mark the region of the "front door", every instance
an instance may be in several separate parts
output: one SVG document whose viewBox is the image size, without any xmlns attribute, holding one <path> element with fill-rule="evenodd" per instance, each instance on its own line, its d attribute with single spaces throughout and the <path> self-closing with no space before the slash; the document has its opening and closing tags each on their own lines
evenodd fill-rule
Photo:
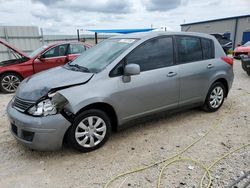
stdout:
<svg viewBox="0 0 250 188">
<path fill-rule="evenodd" d="M 137 64 L 140 66 L 141 72 L 139 75 L 131 76 L 131 80 L 128 82 L 123 82 L 122 77 L 118 80 L 119 86 L 119 92 L 118 97 L 119 97 L 117 109 L 119 110 L 118 114 L 122 117 L 122 121 L 125 122 L 136 117 L 142 116 L 148 114 L 159 111 L 178 106 L 179 92 L 178 74 L 179 74 L 178 66 L 174 64 L 173 51 L 173 41 L 172 37 L 164 37 L 153 39 L 146 42 L 139 46 L 130 53 L 125 59 L 126 64 Z"/>
<path fill-rule="evenodd" d="M 63 65 L 67 62 L 67 58 L 66 54 L 67 52 L 68 44 L 63 44 L 51 48 L 45 52 L 40 56 L 40 58 L 35 59 L 34 64 L 34 69 L 35 73 L 52 68 L 58 66 Z"/>
</svg>

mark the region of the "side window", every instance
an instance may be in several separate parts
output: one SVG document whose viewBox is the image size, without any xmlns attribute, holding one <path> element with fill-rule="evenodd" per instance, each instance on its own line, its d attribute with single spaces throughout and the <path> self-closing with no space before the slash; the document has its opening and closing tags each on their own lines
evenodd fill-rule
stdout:
<svg viewBox="0 0 250 188">
<path fill-rule="evenodd" d="M 70 46 L 68 54 L 80 54 L 86 50 L 85 46 L 80 44 L 70 44 Z"/>
<path fill-rule="evenodd" d="M 125 63 L 123 59 L 120 63 L 119 62 L 117 66 L 116 64 L 116 67 L 111 71 L 109 75 L 111 76 L 109 77 L 114 77 L 123 75 L 124 71 L 124 67 Z"/>
<path fill-rule="evenodd" d="M 172 39 L 171 37 L 168 37 L 164 38 L 160 38 L 149 40 L 149 41 L 133 50 L 126 58 L 126 63 L 129 64 L 136 64 L 140 65 L 141 71 L 145 71 L 149 70 L 156 69 L 173 65 L 173 44 Z"/>
<path fill-rule="evenodd" d="M 210 59 L 214 58 L 214 52 L 213 41 L 209 39 L 201 39 L 203 52 L 203 59 Z"/>
<path fill-rule="evenodd" d="M 184 63 L 198 61 L 203 59 L 202 55 L 202 51 L 201 42 L 199 38 L 186 36 L 177 36 L 176 38 L 178 53 L 178 58 L 180 63 Z"/>
<path fill-rule="evenodd" d="M 64 45 L 59 45 L 50 49 L 44 53 L 42 57 L 45 58 L 49 58 L 61 56 L 65 56 L 66 55 L 67 45 L 69 44 L 62 44 Z"/>
</svg>

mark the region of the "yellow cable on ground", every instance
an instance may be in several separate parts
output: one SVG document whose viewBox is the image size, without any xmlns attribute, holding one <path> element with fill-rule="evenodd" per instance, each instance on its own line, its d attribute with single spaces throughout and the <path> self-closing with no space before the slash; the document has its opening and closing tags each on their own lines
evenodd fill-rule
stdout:
<svg viewBox="0 0 250 188">
<path fill-rule="evenodd" d="M 222 120 L 220 120 L 215 126 L 208 131 L 202 136 L 193 142 L 185 148 L 174 155 L 173 156 L 151 164 L 144 167 L 140 167 L 130 171 L 123 173 L 120 174 L 116 176 L 111 179 L 106 183 L 104 188 L 108 188 L 115 180 L 127 175 L 145 170 L 162 163 L 166 163 L 161 169 L 158 179 L 157 188 L 160 188 L 161 180 L 164 170 L 170 165 L 177 162 L 184 161 L 189 161 L 194 163 L 203 168 L 205 172 L 200 182 L 200 188 L 203 188 L 203 183 L 206 176 L 207 176 L 209 180 L 207 186 L 207 188 L 211 186 L 212 181 L 212 177 L 210 172 L 211 168 L 217 164 L 220 161 L 235 152 L 246 147 L 250 146 L 250 144 L 247 144 L 240 147 L 223 155 L 220 157 L 208 167 L 207 167 L 203 164 L 197 160 L 189 158 L 181 157 L 180 155 L 182 154 L 205 137 L 211 132 L 216 129 Z M 250 94 L 250 92 L 249 92 L 245 90 L 241 90 L 245 92 L 245 94 Z M 229 109 L 231 110 L 232 104 L 231 102 Z M 238 97 L 240 95 L 238 95 L 234 97 Z"/>
<path fill-rule="evenodd" d="M 160 188 L 161 180 L 164 170 L 169 166 L 174 163 L 182 161 L 190 161 L 194 163 L 203 168 L 205 172 L 201 180 L 200 184 L 200 188 L 203 188 L 203 182 L 205 177 L 207 176 L 209 180 L 209 181 L 206 187 L 209 188 L 211 185 L 212 181 L 212 177 L 210 171 L 213 166 L 223 159 L 227 157 L 233 153 L 242 149 L 246 147 L 250 146 L 250 144 L 246 144 L 232 151 L 228 152 L 224 154 L 220 157 L 208 167 L 207 167 L 202 163 L 197 160 L 189 158 L 182 157 L 176 158 L 173 160 L 165 164 L 162 168 L 158 177 L 158 179 L 157 188 Z"/>
<path fill-rule="evenodd" d="M 190 158 L 184 157 L 180 157 L 167 163 L 163 166 L 158 177 L 158 179 L 157 188 L 160 188 L 161 180 L 163 173 L 167 166 L 168 166 L 174 163 L 182 161 L 188 161 L 192 162 L 197 165 L 204 169 L 206 173 L 207 175 L 208 173 L 209 182 L 211 182 L 212 178 L 209 170 L 205 165 L 198 161 Z"/>
<path fill-rule="evenodd" d="M 250 146 L 250 142 L 249 144 L 244 145 L 234 150 L 227 153 L 226 153 L 220 157 L 207 168 L 208 170 L 209 172 L 211 168 L 212 168 L 219 162 L 223 159 L 236 152 L 246 147 Z M 205 179 L 206 174 L 207 176 L 207 171 L 206 171 L 203 176 L 200 183 L 200 187 L 202 188 L 204 179 Z M 211 184 L 210 182 L 207 186 L 207 188 L 211 186 Z"/>
<path fill-rule="evenodd" d="M 126 175 L 134 173 L 145 170 L 152 167 L 165 162 L 175 158 L 181 155 L 182 154 L 198 142 L 205 137 L 216 128 L 219 124 L 216 124 L 215 126 L 208 131 L 202 136 L 195 141 L 179 152 L 171 157 L 165 159 L 151 164 L 144 167 L 140 167 L 135 169 L 118 175 L 111 179 L 106 183 L 105 188 L 109 188 L 107 187 L 110 186 L 112 182 L 119 178 L 120 178 Z M 221 120 L 220 121 L 221 123 Z"/>
</svg>

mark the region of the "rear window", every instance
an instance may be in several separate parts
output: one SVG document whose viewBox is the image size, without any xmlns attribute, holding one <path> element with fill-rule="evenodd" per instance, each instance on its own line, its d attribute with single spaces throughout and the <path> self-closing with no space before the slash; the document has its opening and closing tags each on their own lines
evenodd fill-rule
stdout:
<svg viewBox="0 0 250 188">
<path fill-rule="evenodd" d="M 68 54 L 80 54 L 86 50 L 85 46 L 84 46 L 80 44 L 70 44 L 69 51 L 68 49 Z"/>
<path fill-rule="evenodd" d="M 185 63 L 190 62 L 199 61 L 203 59 L 203 55 L 201 43 L 200 38 L 196 37 L 184 36 L 177 36 L 176 38 L 178 54 L 178 59 L 180 63 Z"/>
</svg>

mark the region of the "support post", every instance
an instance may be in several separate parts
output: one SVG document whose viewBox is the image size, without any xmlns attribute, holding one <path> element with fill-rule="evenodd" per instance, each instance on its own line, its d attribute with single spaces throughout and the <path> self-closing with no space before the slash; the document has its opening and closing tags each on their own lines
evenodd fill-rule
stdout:
<svg viewBox="0 0 250 188">
<path fill-rule="evenodd" d="M 40 28 L 41 37 L 42 41 L 42 45 L 44 45 L 44 39 L 43 30 L 44 29 Z"/>
<path fill-rule="evenodd" d="M 80 40 L 79 29 L 77 29 L 77 37 L 79 43 Z"/>
<path fill-rule="evenodd" d="M 5 39 L 8 43 L 9 41 L 8 32 L 6 27 L 4 27 L 4 33 Z M 9 59 L 11 59 L 11 52 L 9 48 L 7 48 L 8 56 Z"/>
<path fill-rule="evenodd" d="M 99 43 L 98 42 L 97 36 L 97 32 L 95 32 L 95 44 Z"/>
<path fill-rule="evenodd" d="M 238 31 L 237 33 L 238 27 L 238 18 L 236 18 L 235 21 L 234 36 L 233 41 L 233 48 L 236 48 L 237 47 L 236 42 L 237 35 Z"/>
</svg>

